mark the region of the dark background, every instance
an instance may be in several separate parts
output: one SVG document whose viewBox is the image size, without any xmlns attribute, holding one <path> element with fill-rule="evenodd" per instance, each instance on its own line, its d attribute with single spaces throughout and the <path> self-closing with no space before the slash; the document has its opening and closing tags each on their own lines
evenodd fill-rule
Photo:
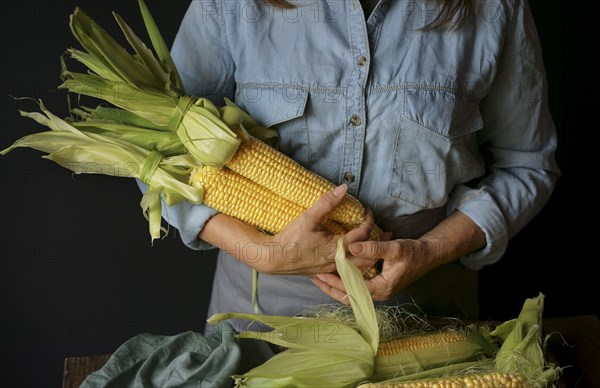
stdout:
<svg viewBox="0 0 600 388">
<path fill-rule="evenodd" d="M 140 193 L 134 181 L 98 175 L 72 175 L 68 170 L 41 158 L 39 152 L 20 148 L 0 158 L 0 236 L 1 364 L 0 387 L 57 387 L 61 385 L 63 358 L 71 356 L 111 353 L 125 340 L 138 333 L 176 334 L 188 330 L 203 331 L 215 259 L 214 252 L 198 252 L 185 248 L 173 231 L 164 239 L 150 245 L 146 222 L 139 208 Z M 595 228 L 584 227 L 580 219 L 592 217 L 596 206 L 591 191 L 592 181 L 597 172 L 584 156 L 594 148 L 592 142 L 582 138 L 585 116 L 574 112 L 575 107 L 594 114 L 591 100 L 583 97 L 582 87 L 575 79 L 585 79 L 592 65 L 585 51 L 578 50 L 582 40 L 573 35 L 575 26 L 585 23 L 580 19 L 570 24 L 559 1 L 534 0 L 530 2 L 542 44 L 549 82 L 550 105 L 559 133 L 558 161 L 563 174 L 548 205 L 512 242 L 502 261 L 481 271 L 481 319 L 502 320 L 512 318 L 519 310 L 524 299 L 542 292 L 547 296 L 545 317 L 598 313 L 598 304 L 593 295 L 595 276 L 591 264 L 597 257 L 593 248 Z M 3 2 L 1 19 L 2 57 L 0 150 L 23 135 L 41 130 L 33 121 L 19 116 L 18 109 L 35 111 L 35 102 L 14 100 L 11 96 L 41 98 L 51 111 L 62 117 L 67 115 L 66 97 L 63 91 L 53 91 L 59 83 L 59 56 L 75 42 L 68 29 L 68 15 L 79 5 L 112 33 L 118 33 L 109 11 L 116 10 L 142 35 L 141 20 L 135 1 L 98 0 L 60 1 L 10 1 Z M 189 2 L 147 0 L 148 5 L 169 45 Z"/>
</svg>

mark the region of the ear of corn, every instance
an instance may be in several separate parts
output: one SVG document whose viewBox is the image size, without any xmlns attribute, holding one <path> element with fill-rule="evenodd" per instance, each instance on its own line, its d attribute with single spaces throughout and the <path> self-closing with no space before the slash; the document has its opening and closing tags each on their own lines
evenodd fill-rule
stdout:
<svg viewBox="0 0 600 388">
<path fill-rule="evenodd" d="M 369 380 L 380 382 L 374 383 L 365 383 L 359 387 L 444 387 L 448 386 L 491 387 L 526 387 L 541 388 L 552 386 L 556 381 L 560 373 L 560 368 L 546 362 L 541 348 L 542 340 L 539 329 L 541 321 L 543 308 L 543 294 L 537 297 L 526 299 L 518 318 L 499 325 L 490 335 L 498 338 L 501 342 L 501 347 L 492 357 L 469 362 L 450 362 L 446 365 L 404 375 L 381 381 L 374 376 Z"/>
<path fill-rule="evenodd" d="M 234 156 L 227 164 L 228 168 L 249 179 L 269 189 L 290 201 L 307 208 L 316 202 L 319 197 L 334 189 L 335 185 L 322 177 L 306 169 L 289 157 L 267 145 L 263 142 L 250 136 L 246 135 Z M 331 212 L 330 218 L 342 224 L 349 225 L 361 224 L 365 217 L 365 210 L 358 200 L 347 194 L 342 203 Z"/>
<path fill-rule="evenodd" d="M 554 365 L 547 365 L 542 343 L 542 321 L 544 305 L 544 295 L 540 293 L 537 297 L 526 299 L 519 315 L 516 320 L 509 321 L 497 327 L 490 335 L 496 336 L 502 340 L 502 345 L 496 354 L 495 361 L 496 371 L 507 372 L 518 371 L 527 377 L 531 386 L 542 387 L 551 384 L 558 378 L 561 370 Z"/>
<path fill-rule="evenodd" d="M 482 355 L 481 347 L 464 333 L 457 331 L 438 331 L 430 333 L 419 334 L 380 343 L 375 360 L 374 379 L 384 380 L 399 376 L 413 374 L 428 369 L 434 368 L 448 364 L 462 362 L 478 357 Z"/>
<path fill-rule="evenodd" d="M 389 383 L 373 383 L 360 385 L 359 388 L 443 388 L 448 387 L 452 388 L 457 387 L 490 388 L 525 388 L 526 386 L 522 375 L 497 372 L 492 373 L 478 374 L 472 374 L 458 377 L 440 378 L 421 380 L 417 380 L 409 382 Z"/>
</svg>

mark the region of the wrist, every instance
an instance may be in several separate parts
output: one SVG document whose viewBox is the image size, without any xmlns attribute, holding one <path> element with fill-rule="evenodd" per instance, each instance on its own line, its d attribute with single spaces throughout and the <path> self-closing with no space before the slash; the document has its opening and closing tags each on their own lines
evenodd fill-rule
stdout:
<svg viewBox="0 0 600 388">
<path fill-rule="evenodd" d="M 273 273 L 277 263 L 280 261 L 282 254 L 281 244 L 277 240 L 275 236 L 269 235 L 263 233 L 261 237 L 259 242 L 261 262 L 256 264 L 258 265 L 253 267 L 260 272 L 265 273 Z"/>
<path fill-rule="evenodd" d="M 485 235 L 481 229 L 468 217 L 462 213 L 457 211 L 444 220 L 432 230 L 418 239 L 425 245 L 428 255 L 435 261 L 444 264 L 454 261 L 465 255 L 485 246 L 486 242 Z"/>
<path fill-rule="evenodd" d="M 423 256 L 426 260 L 432 269 L 455 260 L 450 249 L 448 242 L 441 238 L 432 236 L 427 236 L 427 235 L 417 239 L 421 246 L 420 248 Z"/>
<path fill-rule="evenodd" d="M 199 237 L 229 254 L 250 267 L 260 272 L 269 273 L 272 269 L 274 261 L 278 256 L 277 248 L 279 246 L 273 237 L 246 223 L 221 213 L 219 213 L 208 220 L 205 226 L 200 233 Z"/>
</svg>

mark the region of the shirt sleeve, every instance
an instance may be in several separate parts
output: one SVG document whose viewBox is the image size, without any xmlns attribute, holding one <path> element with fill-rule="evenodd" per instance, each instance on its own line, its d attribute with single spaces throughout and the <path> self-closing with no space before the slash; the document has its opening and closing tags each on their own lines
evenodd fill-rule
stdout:
<svg viewBox="0 0 600 388">
<path fill-rule="evenodd" d="M 218 211 L 205 205 L 201 205 L 191 204 L 187 201 L 183 201 L 170 207 L 163 202 L 161 208 L 162 218 L 172 227 L 176 228 L 183 243 L 190 248 L 196 250 L 208 250 L 216 247 L 200 239 L 198 235 L 208 220 L 214 215 L 218 213 Z M 137 178 L 136 181 L 143 194 L 148 190 L 148 186 Z"/>
<path fill-rule="evenodd" d="M 541 209 L 547 201 L 560 174 L 554 155 L 557 144 L 556 131 L 548 106 L 546 76 L 538 36 L 527 1 L 515 1 L 517 5 L 507 31 L 506 38 L 493 83 L 481 104 L 481 111 L 484 125 L 479 135 L 481 149 L 486 162 L 487 175 L 474 187 L 459 185 L 451 193 L 447 209 L 449 213 L 458 210 L 470 217 L 485 233 L 487 243 L 484 248 L 465 256 L 461 260 L 465 266 L 476 269 L 498 261 L 505 252 L 509 239 L 525 226 Z"/>
<path fill-rule="evenodd" d="M 201 1 L 192 1 L 182 21 L 170 52 L 182 80 L 186 94 L 206 97 L 219 106 L 224 104 L 224 96 L 233 99 L 235 87 L 234 73 L 235 65 L 230 53 L 225 36 L 221 15 L 220 5 L 213 1 L 205 0 Z M 196 250 L 216 248 L 199 238 L 199 234 L 209 218 L 219 212 L 205 205 L 192 204 L 183 201 L 170 207 L 162 206 L 162 217 L 171 226 L 177 229 L 181 239 L 186 246 Z M 138 180 L 138 185 L 143 192 L 147 191 L 147 186 Z"/>
</svg>

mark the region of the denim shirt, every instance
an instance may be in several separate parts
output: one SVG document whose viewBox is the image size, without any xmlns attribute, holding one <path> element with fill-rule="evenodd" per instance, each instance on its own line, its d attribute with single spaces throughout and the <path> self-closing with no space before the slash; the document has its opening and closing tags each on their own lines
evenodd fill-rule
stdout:
<svg viewBox="0 0 600 388">
<path fill-rule="evenodd" d="M 396 217 L 445 206 L 447 215 L 458 209 L 472 219 L 485 233 L 487 246 L 460 259 L 464 265 L 475 270 L 500 259 L 509 241 L 545 204 L 560 173 L 555 163 L 556 133 L 548 108 L 546 80 L 538 37 L 526 0 L 486 0 L 475 2 L 474 16 L 459 30 L 420 30 L 437 16 L 433 1 L 380 0 L 367 21 L 358 0 L 296 0 L 297 9 L 276 9 L 259 0 L 192 0 L 171 50 L 188 93 L 207 97 L 222 105 L 224 96 L 232 99 L 264 126 L 275 126 L 281 135 L 280 149 L 305 167 L 337 184 L 347 182 L 350 192 L 379 217 Z M 216 211 L 205 206 L 182 204 L 164 210 L 163 217 L 178 229 L 185 244 L 196 250 L 210 247 L 197 237 L 202 227 Z"/>
</svg>

